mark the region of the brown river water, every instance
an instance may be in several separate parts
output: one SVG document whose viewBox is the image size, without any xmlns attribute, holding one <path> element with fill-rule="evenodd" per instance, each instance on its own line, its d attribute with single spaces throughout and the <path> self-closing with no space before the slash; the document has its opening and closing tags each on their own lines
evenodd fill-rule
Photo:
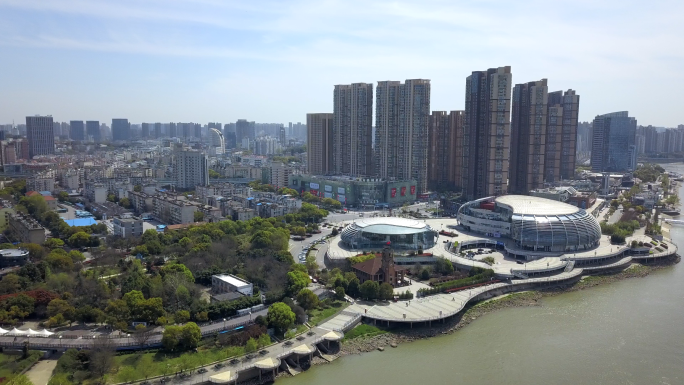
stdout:
<svg viewBox="0 0 684 385">
<path fill-rule="evenodd" d="M 684 384 L 684 262 L 672 267 L 657 271 L 644 278 L 634 278 L 592 288 L 544 298 L 539 307 L 507 308 L 482 316 L 466 327 L 452 334 L 401 344 L 395 349 L 389 348 L 384 351 L 345 356 L 329 364 L 316 366 L 294 377 L 276 380 L 278 385 L 304 385 L 315 384 L 338 385 L 363 384 L 504 384 L 517 385 L 580 384 Z M 670 236 L 684 255 L 684 225 L 673 225 Z M 668 170 L 684 173 L 684 164 L 663 165 Z M 679 196 L 684 198 L 684 189 L 680 188 Z"/>
</svg>

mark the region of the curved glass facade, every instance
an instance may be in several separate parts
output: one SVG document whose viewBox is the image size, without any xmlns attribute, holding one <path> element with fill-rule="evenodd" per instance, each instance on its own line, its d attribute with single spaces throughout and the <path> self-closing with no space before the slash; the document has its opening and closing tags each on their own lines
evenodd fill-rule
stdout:
<svg viewBox="0 0 684 385">
<path fill-rule="evenodd" d="M 341 234 L 341 240 L 349 247 L 353 249 L 369 249 L 382 248 L 390 241 L 393 249 L 400 250 L 411 250 L 426 249 L 434 247 L 436 242 L 437 232 L 428 226 L 421 230 L 417 231 L 408 231 L 404 234 L 398 234 L 395 230 L 393 234 L 383 234 L 374 232 L 364 231 L 365 229 L 352 224 L 343 230 Z"/>
<path fill-rule="evenodd" d="M 564 215 L 526 215 L 514 213 L 511 218 L 511 237 L 520 248 L 531 250 L 556 251 L 569 251 L 589 249 L 598 246 L 601 235 L 600 227 L 596 219 L 584 210 L 580 210 L 575 213 Z"/>
</svg>

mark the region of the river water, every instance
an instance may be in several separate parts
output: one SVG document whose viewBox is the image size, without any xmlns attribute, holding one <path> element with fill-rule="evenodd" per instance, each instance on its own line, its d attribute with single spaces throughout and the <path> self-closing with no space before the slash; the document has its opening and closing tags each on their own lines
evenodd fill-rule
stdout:
<svg viewBox="0 0 684 385">
<path fill-rule="evenodd" d="M 345 356 L 329 364 L 314 367 L 296 377 L 277 380 L 278 385 L 300 385 L 317 384 L 338 385 L 361 384 L 509 384 L 513 385 L 582 384 L 684 384 L 684 262 L 656 272 L 644 278 L 635 278 L 543 299 L 539 307 L 503 309 L 481 317 L 466 327 L 452 334 L 399 345 L 396 349 L 389 348 L 382 352 Z M 671 236 L 680 249 L 684 246 L 684 225 L 673 225 Z M 668 164 L 665 169 L 684 173 L 684 165 Z M 680 188 L 680 197 L 684 197 L 684 189 Z"/>
</svg>

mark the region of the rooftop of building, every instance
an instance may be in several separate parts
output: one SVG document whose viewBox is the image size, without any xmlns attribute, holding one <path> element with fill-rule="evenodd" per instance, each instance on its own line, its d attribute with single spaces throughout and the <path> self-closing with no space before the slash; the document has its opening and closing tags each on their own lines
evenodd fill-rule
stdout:
<svg viewBox="0 0 684 385">
<path fill-rule="evenodd" d="M 245 280 L 229 274 L 219 274 L 213 276 L 220 280 L 229 284 L 236 287 L 240 287 L 250 285 L 250 283 Z"/>
<path fill-rule="evenodd" d="M 89 218 L 81 218 L 65 220 L 64 221 L 68 226 L 73 227 L 79 227 L 90 226 L 98 223 L 91 217 L 87 217 Z"/>
<path fill-rule="evenodd" d="M 352 228 L 368 233 L 385 234 L 408 234 L 419 233 L 430 230 L 430 227 L 423 222 L 412 219 L 401 218 L 397 217 L 379 217 L 377 218 L 364 218 L 358 219 L 352 224 Z"/>
<path fill-rule="evenodd" d="M 29 253 L 29 251 L 24 249 L 2 249 L 4 250 L 0 250 L 0 256 L 5 257 L 18 257 L 27 256 Z"/>
<path fill-rule="evenodd" d="M 544 198 L 521 195 L 506 195 L 495 198 L 497 203 L 509 206 L 515 214 L 532 215 L 566 215 L 573 214 L 579 211 L 578 207 L 565 203 Z"/>
</svg>

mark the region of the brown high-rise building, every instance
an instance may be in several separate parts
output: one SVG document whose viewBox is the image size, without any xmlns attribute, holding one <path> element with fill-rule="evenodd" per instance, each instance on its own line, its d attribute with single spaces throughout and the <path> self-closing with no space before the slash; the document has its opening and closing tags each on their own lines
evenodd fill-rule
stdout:
<svg viewBox="0 0 684 385">
<path fill-rule="evenodd" d="M 548 88 L 546 78 L 539 81 L 518 84 L 513 88 L 511 122 L 511 143 L 509 181 L 508 191 L 513 194 L 527 195 L 531 189 L 543 188 L 546 157 L 547 139 Z M 553 155 L 548 158 L 555 162 Z"/>
<path fill-rule="evenodd" d="M 559 152 L 559 167 L 558 171 L 546 169 L 545 173 L 547 182 L 554 182 L 565 179 L 573 179 L 575 176 L 575 169 L 577 146 L 578 114 L 580 95 L 579 97 L 574 90 L 570 89 L 564 93 L 560 91 L 549 93 L 548 105 L 549 107 L 549 116 L 551 116 L 551 108 L 558 107 L 562 107 L 562 115 Z"/>
<path fill-rule="evenodd" d="M 433 111 L 431 116 L 428 137 L 428 188 L 431 190 L 452 190 L 461 188 L 461 169 L 463 142 L 463 123 L 464 111 L 451 111 L 448 115 L 446 111 Z"/>
<path fill-rule="evenodd" d="M 469 200 L 485 197 L 504 194 L 507 190 L 510 149 L 510 115 L 512 74 L 510 66 L 494 68 L 485 71 L 476 71 L 466 78 L 466 100 L 464 124 L 464 138 L 462 172 L 462 184 L 465 197 Z"/>
<path fill-rule="evenodd" d="M 333 113 L 313 113 L 307 115 L 307 163 L 308 173 L 314 175 L 325 175 L 334 172 L 333 161 L 333 133 L 332 129 L 333 123 Z"/>
<path fill-rule="evenodd" d="M 334 89 L 333 133 L 334 137 L 334 161 L 335 173 L 343 175 L 360 176 L 369 176 L 373 174 L 372 127 L 373 85 L 369 83 L 356 83 L 349 85 L 336 85 Z"/>
</svg>

